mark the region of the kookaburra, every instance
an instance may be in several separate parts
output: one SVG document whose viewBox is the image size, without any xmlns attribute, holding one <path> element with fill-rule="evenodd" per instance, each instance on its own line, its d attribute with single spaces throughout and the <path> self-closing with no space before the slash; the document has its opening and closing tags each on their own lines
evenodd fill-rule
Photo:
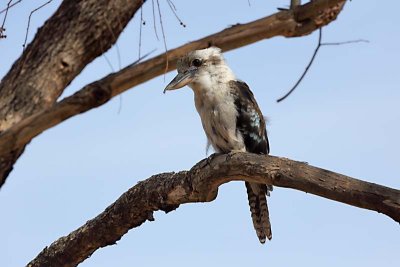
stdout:
<svg viewBox="0 0 400 267">
<path fill-rule="evenodd" d="M 209 142 L 217 153 L 226 153 L 237 151 L 265 154 L 269 154 L 269 145 L 264 118 L 254 97 L 247 84 L 237 79 L 232 71 L 225 61 L 220 49 L 216 47 L 211 47 L 206 49 L 198 50 L 189 53 L 184 57 L 178 60 L 177 65 L 178 74 L 167 86 L 164 91 L 178 89 L 188 85 L 194 91 L 195 105 L 201 119 L 203 127 Z M 265 243 L 267 237 L 271 240 L 272 236 L 266 197 L 273 187 L 262 184 L 245 182 L 254 227 L 261 243 Z"/>
</svg>

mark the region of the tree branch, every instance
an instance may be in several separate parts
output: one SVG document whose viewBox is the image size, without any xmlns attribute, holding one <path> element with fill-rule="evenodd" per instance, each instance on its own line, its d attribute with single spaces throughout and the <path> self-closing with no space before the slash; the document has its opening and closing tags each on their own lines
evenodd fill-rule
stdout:
<svg viewBox="0 0 400 267">
<path fill-rule="evenodd" d="M 70 82 L 80 73 L 82 69 L 94 59 L 109 49 L 116 41 L 119 35 L 138 9 L 142 4 L 143 0 L 117 0 L 113 1 L 103 0 L 64 0 L 56 12 L 38 31 L 34 39 L 28 46 L 20 58 L 16 61 L 0 84 L 0 99 L 2 104 L 0 108 L 0 133 L 26 117 L 51 106 L 57 99 Z"/>
<path fill-rule="evenodd" d="M 105 52 L 116 42 L 117 38 L 143 2 L 142 0 L 64 0 L 53 16 L 38 31 L 34 39 L 24 51 L 22 55 L 13 65 L 10 70 L 0 83 L 0 133 L 7 130 L 27 117 L 51 107 L 64 90 L 70 83 L 82 70 L 88 64 L 94 59 Z M 0 145 L 0 187 L 4 184 L 6 178 L 11 171 L 14 164 L 24 150 L 26 144 L 11 151 L 3 152 Z"/>
<path fill-rule="evenodd" d="M 276 186 L 295 189 L 358 207 L 383 213 L 400 223 L 400 191 L 379 185 L 362 181 L 343 175 L 284 158 L 246 153 L 235 153 L 215 156 L 202 160 L 190 170 L 176 173 L 164 173 L 155 175 L 144 181 L 140 182 L 125 193 L 102 213 L 68 235 L 59 239 L 40 253 L 28 266 L 75 266 L 90 256 L 93 252 L 99 248 L 114 244 L 126 233 L 131 229 L 139 226 L 147 220 L 154 221 L 153 212 L 160 210 L 167 212 L 174 210 L 181 204 L 199 202 L 210 202 L 216 198 L 219 186 L 230 181 L 238 180 L 268 184 Z"/>
<path fill-rule="evenodd" d="M 305 35 L 335 20 L 346 0 L 317 0 L 288 11 L 282 11 L 270 16 L 245 24 L 239 24 L 212 35 L 171 50 L 165 53 L 139 64 L 131 65 L 120 71 L 109 75 L 98 81 L 89 84 L 73 95 L 52 106 L 24 119 L 4 132 L 0 136 L 0 186 L 4 183 L 6 178 L 25 145 L 33 138 L 42 132 L 73 116 L 87 111 L 103 104 L 113 97 L 131 88 L 147 81 L 164 73 L 168 65 L 167 71 L 175 69 L 177 59 L 190 51 L 207 47 L 214 45 L 220 47 L 224 51 L 235 49 L 265 39 L 277 36 L 294 37 Z M 41 90 L 52 91 L 50 85 L 44 84 Z M 168 53 L 168 64 L 166 55 Z"/>
<path fill-rule="evenodd" d="M 286 99 L 289 95 L 293 93 L 293 92 L 298 86 L 301 82 L 307 73 L 314 61 L 319 50 L 321 46 L 322 34 L 322 28 L 319 29 L 319 34 L 317 47 L 316 47 L 310 60 L 302 74 L 295 84 L 292 87 L 286 94 L 278 99 L 277 100 L 278 103 Z"/>
</svg>

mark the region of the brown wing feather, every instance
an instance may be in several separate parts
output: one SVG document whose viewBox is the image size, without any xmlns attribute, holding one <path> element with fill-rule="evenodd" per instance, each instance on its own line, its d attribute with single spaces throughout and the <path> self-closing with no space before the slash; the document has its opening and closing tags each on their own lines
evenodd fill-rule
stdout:
<svg viewBox="0 0 400 267">
<path fill-rule="evenodd" d="M 235 96 L 235 103 L 238 114 L 237 121 L 237 129 L 242 134 L 246 148 L 246 151 L 259 154 L 269 154 L 269 143 L 265 126 L 265 120 L 251 90 L 249 88 L 246 83 L 238 81 L 231 81 L 232 94 Z M 268 185 L 245 182 L 247 191 L 249 204 L 253 223 L 257 235 L 261 243 L 265 243 L 267 237 L 270 241 L 272 234 L 267 203 L 267 194 L 269 197 L 269 191 L 272 191 L 272 186 Z"/>
<path fill-rule="evenodd" d="M 260 154 L 268 154 L 270 149 L 266 129 L 265 119 L 255 99 L 253 94 L 245 82 L 238 81 L 231 81 L 230 85 L 232 89 L 232 93 L 235 97 L 235 105 L 238 113 L 236 125 L 238 130 L 243 137 L 247 152 L 250 152 Z"/>
</svg>

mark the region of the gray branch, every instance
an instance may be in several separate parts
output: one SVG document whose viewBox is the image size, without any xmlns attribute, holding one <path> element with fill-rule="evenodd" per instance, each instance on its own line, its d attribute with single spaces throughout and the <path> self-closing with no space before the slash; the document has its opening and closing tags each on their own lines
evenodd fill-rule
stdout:
<svg viewBox="0 0 400 267">
<path fill-rule="evenodd" d="M 359 180 L 300 162 L 278 157 L 245 153 L 237 153 L 209 157 L 201 161 L 188 171 L 165 173 L 155 175 L 131 188 L 99 215 L 68 235 L 59 239 L 41 252 L 28 266 L 75 266 L 86 259 L 99 248 L 114 244 L 126 233 L 131 229 L 139 226 L 147 220 L 154 221 L 153 212 L 160 210 L 167 212 L 174 210 L 184 203 L 209 202 L 215 199 L 220 185 L 231 181 L 238 180 L 269 184 L 276 186 L 295 189 L 358 207 L 379 212 L 391 217 L 395 221 L 400 222 L 400 191 L 395 189 Z"/>
</svg>

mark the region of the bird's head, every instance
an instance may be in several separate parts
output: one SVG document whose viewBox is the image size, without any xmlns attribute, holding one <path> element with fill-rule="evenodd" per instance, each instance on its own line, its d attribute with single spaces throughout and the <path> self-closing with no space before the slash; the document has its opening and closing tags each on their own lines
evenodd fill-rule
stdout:
<svg viewBox="0 0 400 267">
<path fill-rule="evenodd" d="M 179 89 L 187 85 L 194 89 L 198 87 L 208 87 L 214 82 L 227 82 L 235 78 L 230 68 L 226 64 L 220 48 L 214 47 L 192 51 L 177 61 L 177 69 L 178 73 L 174 79 L 167 85 L 164 91 Z"/>
</svg>

